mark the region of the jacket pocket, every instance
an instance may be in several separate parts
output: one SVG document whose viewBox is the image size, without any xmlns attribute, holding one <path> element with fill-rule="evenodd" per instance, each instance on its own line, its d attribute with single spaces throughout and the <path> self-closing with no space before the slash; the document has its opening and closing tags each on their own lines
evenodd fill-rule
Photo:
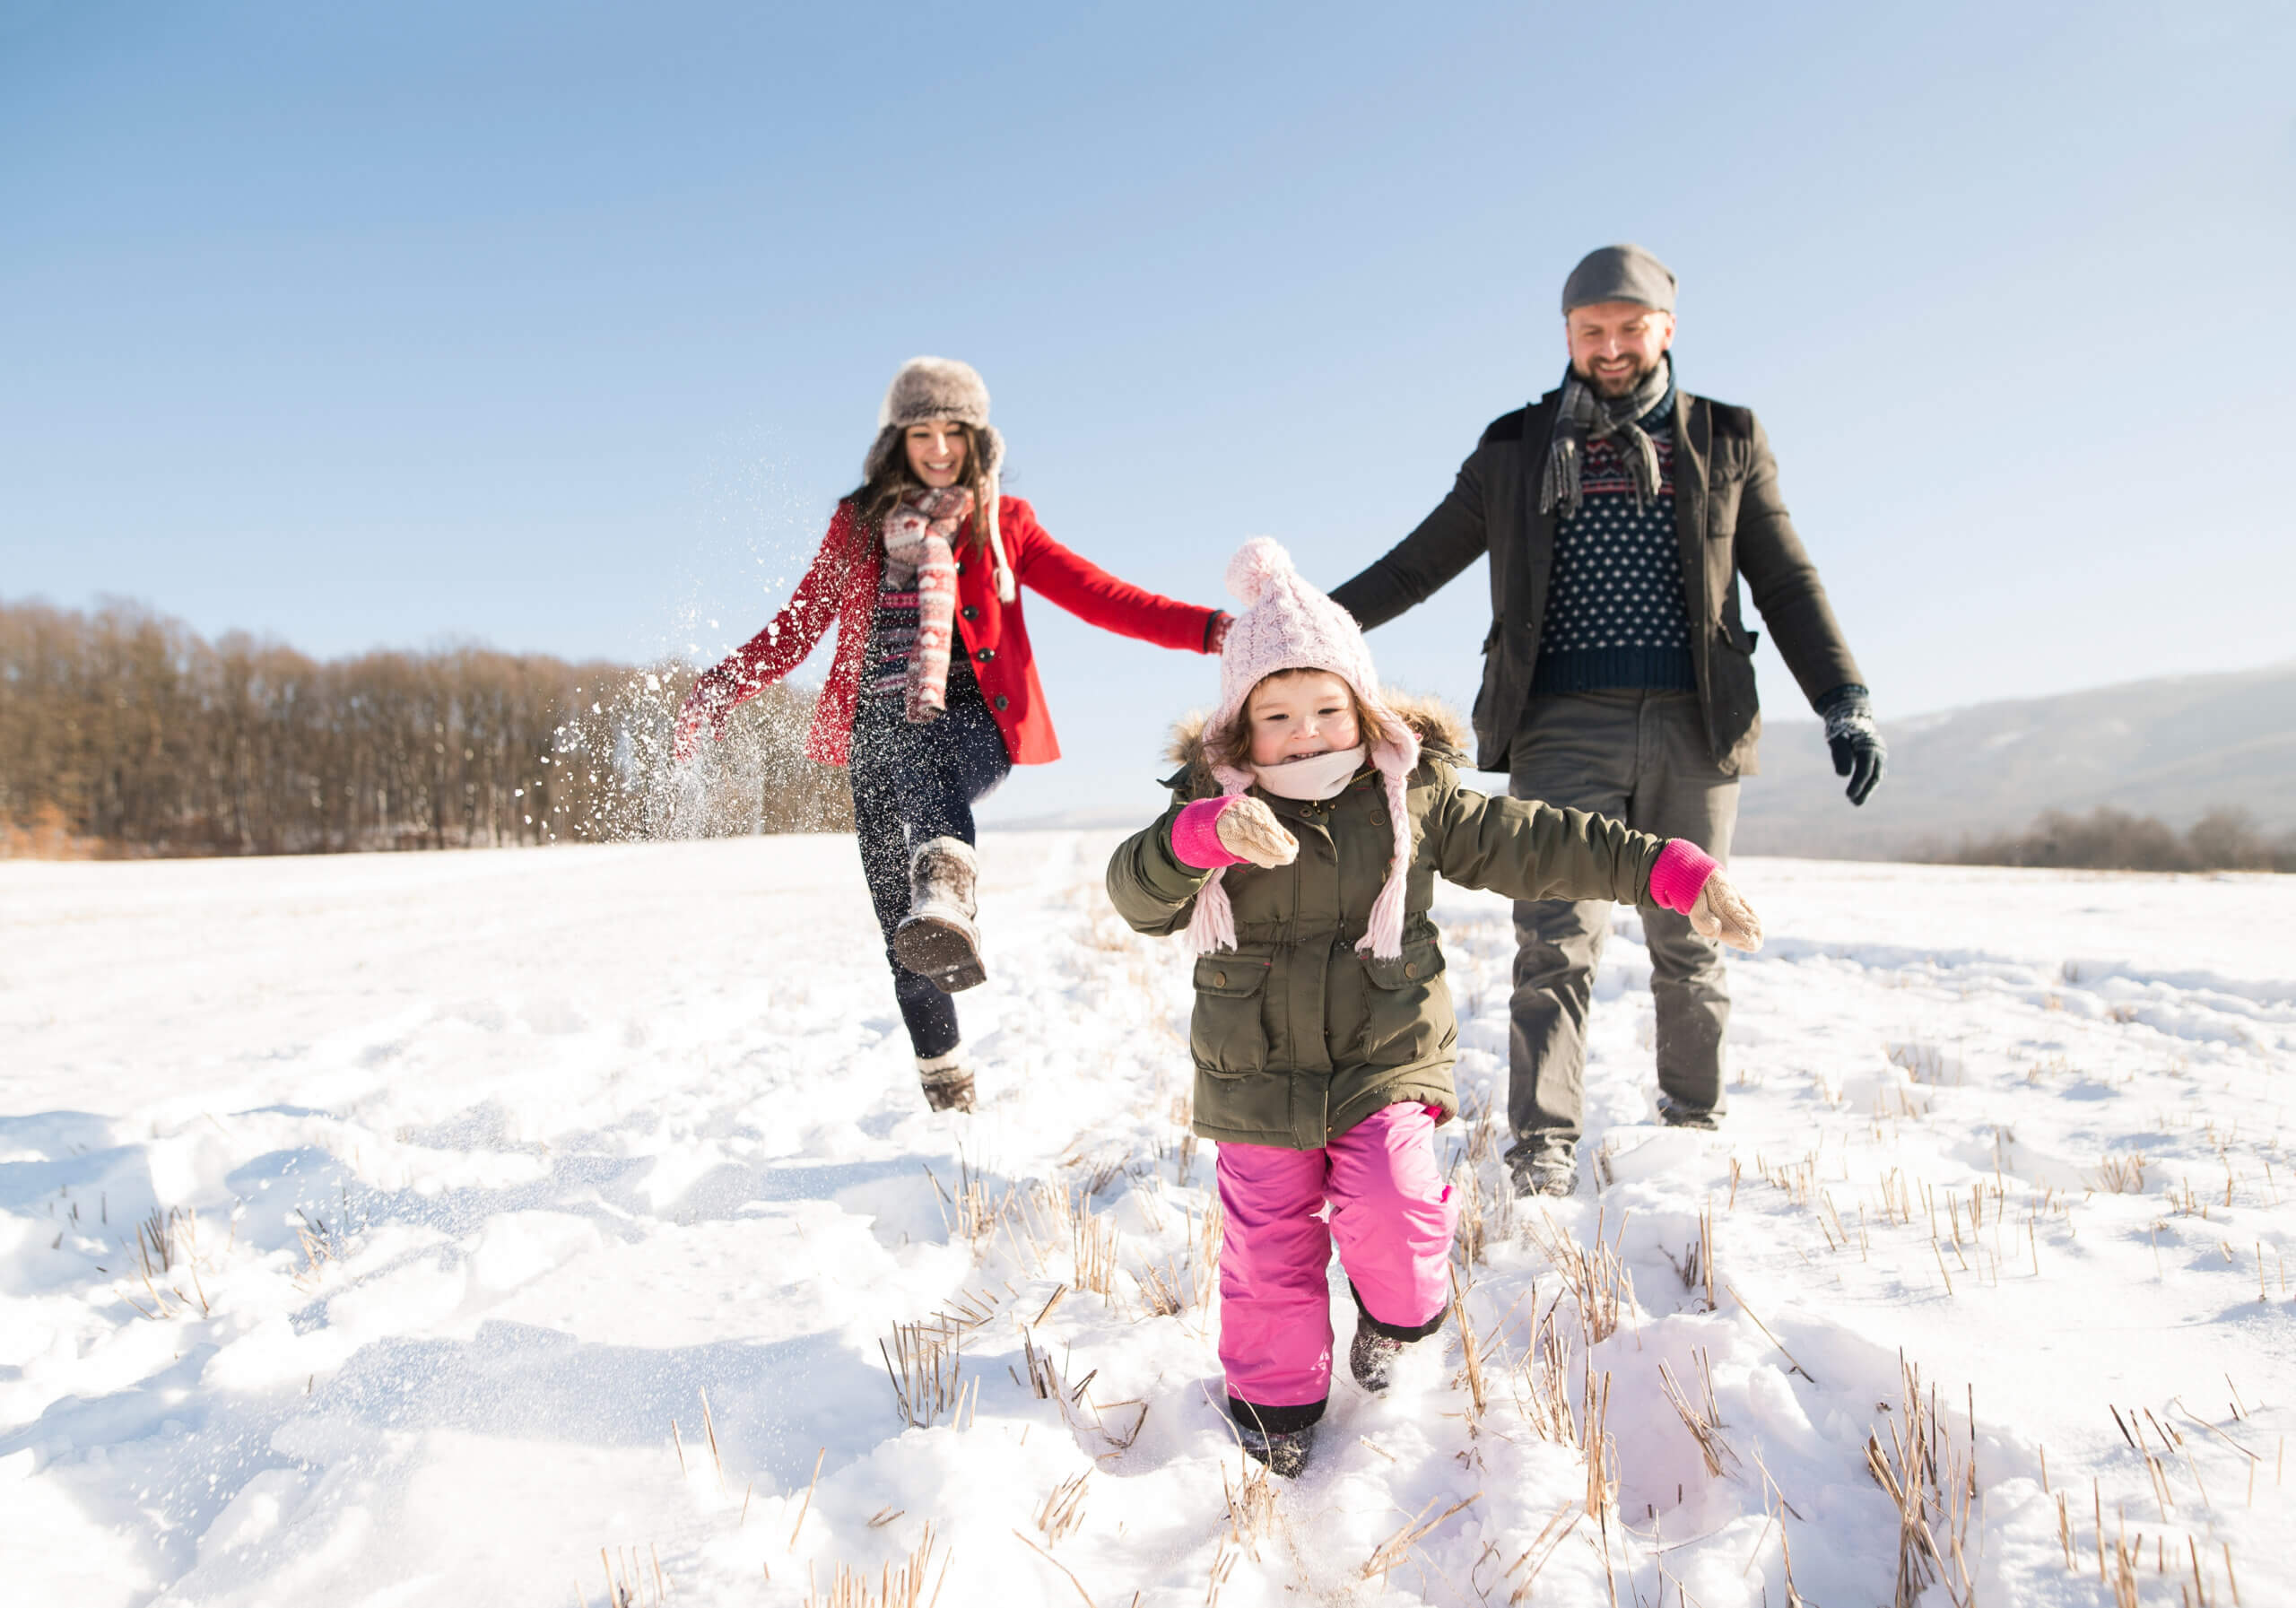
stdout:
<svg viewBox="0 0 2296 1608">
<path fill-rule="evenodd" d="M 1365 1024 L 1359 1056 L 1364 1066 L 1404 1066 L 1427 1061 L 1448 1052 L 1456 1042 L 1456 1021 L 1448 987 L 1441 976 L 1446 964 L 1439 944 L 1431 938 L 1405 943 L 1400 955 L 1390 958 L 1361 956 L 1367 989 Z"/>
<path fill-rule="evenodd" d="M 1196 998 L 1191 1023 L 1191 1054 L 1198 1069 L 1220 1076 L 1237 1076 L 1265 1071 L 1269 1058 L 1269 1041 L 1263 1013 L 1263 998 L 1272 963 L 1267 958 L 1234 953 L 1214 953 L 1197 958 L 1193 977 Z"/>
</svg>

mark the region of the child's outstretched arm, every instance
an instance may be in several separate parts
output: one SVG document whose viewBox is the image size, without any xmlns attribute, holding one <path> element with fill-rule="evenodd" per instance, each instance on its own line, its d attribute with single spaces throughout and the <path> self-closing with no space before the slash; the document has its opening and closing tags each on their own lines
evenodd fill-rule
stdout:
<svg viewBox="0 0 2296 1608">
<path fill-rule="evenodd" d="M 1631 905 L 1646 900 L 1688 915 L 1694 931 L 1744 951 L 1758 950 L 1762 936 L 1759 918 L 1713 860 L 1685 839 L 1661 839 L 1606 816 L 1535 802 L 1488 796 L 1454 786 L 1426 819 L 1438 868 L 1448 880 L 1521 899 L 1607 899 Z"/>
<path fill-rule="evenodd" d="M 1248 861 L 1265 867 L 1289 864 L 1297 856 L 1298 842 L 1263 802 L 1241 795 L 1186 803 L 1176 802 L 1156 823 L 1121 844 L 1109 863 L 1106 887 L 1119 913 L 1137 931 L 1164 936 L 1187 926 L 1195 897 L 1217 867 Z"/>
</svg>

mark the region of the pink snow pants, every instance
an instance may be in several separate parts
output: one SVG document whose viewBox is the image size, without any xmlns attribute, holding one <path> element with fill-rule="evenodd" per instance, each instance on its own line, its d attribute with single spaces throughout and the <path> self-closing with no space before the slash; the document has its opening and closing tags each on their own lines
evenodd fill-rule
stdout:
<svg viewBox="0 0 2296 1608">
<path fill-rule="evenodd" d="M 1432 1331 L 1449 1297 L 1446 1266 L 1457 1214 L 1432 1151 L 1434 1115 L 1428 1107 L 1412 1102 L 1385 1107 L 1319 1151 L 1222 1143 L 1215 1167 L 1225 1222 L 1221 1267 L 1222 1316 L 1218 1349 L 1232 1406 L 1313 1410 L 1262 1414 L 1269 1429 L 1297 1427 L 1319 1416 L 1332 1372 L 1333 1340 L 1326 1269 L 1334 1241 L 1360 1305 L 1376 1323 L 1402 1338 Z"/>
</svg>

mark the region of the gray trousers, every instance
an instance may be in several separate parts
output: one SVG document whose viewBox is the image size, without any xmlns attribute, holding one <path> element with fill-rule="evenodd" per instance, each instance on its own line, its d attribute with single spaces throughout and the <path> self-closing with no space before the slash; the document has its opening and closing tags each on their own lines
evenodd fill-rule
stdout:
<svg viewBox="0 0 2296 1608">
<path fill-rule="evenodd" d="M 1685 838 L 1719 860 L 1726 860 L 1737 809 L 1737 783 L 1714 763 L 1696 695 L 1681 691 L 1609 691 L 1532 697 L 1512 749 L 1511 795 L 1605 814 L 1657 836 Z M 1518 1152 L 1539 1141 L 1582 1136 L 1586 1035 L 1592 979 L 1615 906 L 1607 901 L 1552 900 L 1514 904 L 1518 950 L 1511 1001 L 1509 1118 Z M 1693 1111 L 1720 1110 L 1723 1101 L 1721 1045 L 1730 1006 L 1719 944 L 1695 935 L 1686 916 L 1645 902 L 1639 907 L 1652 968 L 1658 1084 L 1667 1098 Z"/>
</svg>

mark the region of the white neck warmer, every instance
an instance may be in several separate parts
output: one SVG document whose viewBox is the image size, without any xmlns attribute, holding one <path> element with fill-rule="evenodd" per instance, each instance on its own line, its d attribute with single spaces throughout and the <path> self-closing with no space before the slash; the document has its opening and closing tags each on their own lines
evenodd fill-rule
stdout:
<svg viewBox="0 0 2296 1608">
<path fill-rule="evenodd" d="M 1333 752 L 1287 763 L 1267 766 L 1254 765 L 1250 768 L 1257 783 L 1266 793 L 1293 800 L 1319 802 L 1337 795 L 1349 784 L 1364 762 L 1366 749 L 1361 744 L 1347 750 Z"/>
</svg>

